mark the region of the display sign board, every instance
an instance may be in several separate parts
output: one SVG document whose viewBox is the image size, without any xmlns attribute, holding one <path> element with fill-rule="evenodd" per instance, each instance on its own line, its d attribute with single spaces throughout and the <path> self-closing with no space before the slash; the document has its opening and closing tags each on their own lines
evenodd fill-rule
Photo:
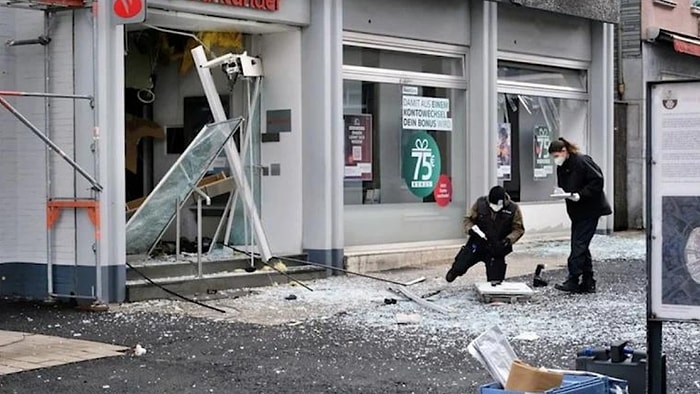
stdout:
<svg viewBox="0 0 700 394">
<path fill-rule="evenodd" d="M 403 177 L 409 190 L 417 197 L 423 198 L 432 194 L 437 185 L 438 179 L 441 172 L 441 157 L 439 148 L 437 143 L 431 135 L 424 131 L 420 131 L 410 135 L 407 139 L 403 147 L 402 168 Z"/>
<path fill-rule="evenodd" d="M 143 23 L 146 18 L 146 11 L 147 7 L 146 0 L 111 0 L 112 9 L 111 16 L 112 23 L 115 25 L 119 25 Z"/>
<path fill-rule="evenodd" d="M 534 129 L 534 176 L 535 180 L 546 178 L 554 172 L 554 168 L 553 161 L 548 151 L 549 146 L 552 141 L 552 132 L 547 126 L 536 126 Z"/>
<path fill-rule="evenodd" d="M 346 180 L 372 180 L 373 176 L 372 165 L 372 115 L 366 114 L 360 115 L 344 115 L 345 131 L 345 170 L 344 172 Z"/>
<path fill-rule="evenodd" d="M 446 98 L 441 98 L 417 96 L 408 95 L 404 94 L 402 98 L 402 125 L 404 130 L 420 130 L 443 131 L 452 131 L 453 125 L 450 116 L 450 101 Z"/>
<path fill-rule="evenodd" d="M 501 123 L 498 128 L 497 151 L 497 171 L 498 179 L 506 181 L 511 181 L 511 162 L 512 158 L 511 153 L 511 124 L 507 123 Z"/>
<path fill-rule="evenodd" d="M 648 211 L 647 228 L 650 234 L 649 273 L 650 288 L 649 301 L 650 318 L 664 320 L 700 320 L 700 81 L 669 81 L 649 84 L 647 118 L 648 131 L 647 142 L 649 162 L 647 191 Z"/>
</svg>

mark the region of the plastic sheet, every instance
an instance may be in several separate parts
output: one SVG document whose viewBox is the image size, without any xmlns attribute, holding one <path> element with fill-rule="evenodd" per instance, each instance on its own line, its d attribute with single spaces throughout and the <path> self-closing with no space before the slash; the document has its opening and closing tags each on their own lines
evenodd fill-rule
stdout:
<svg viewBox="0 0 700 394">
<path fill-rule="evenodd" d="M 223 149 L 225 144 L 235 131 L 239 130 L 243 118 L 237 118 L 223 122 L 206 125 L 202 129 L 137 211 L 126 224 L 126 250 L 128 255 L 146 254 L 160 238 L 172 221 L 175 215 L 177 201 L 181 203 L 189 198 L 194 188 L 204 176 L 210 165 Z"/>
</svg>

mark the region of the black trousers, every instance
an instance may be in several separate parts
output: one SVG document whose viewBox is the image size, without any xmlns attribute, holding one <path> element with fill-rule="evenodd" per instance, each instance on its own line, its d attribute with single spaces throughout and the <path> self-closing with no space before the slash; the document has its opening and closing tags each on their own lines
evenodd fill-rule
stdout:
<svg viewBox="0 0 700 394">
<path fill-rule="evenodd" d="M 592 259 L 589 247 L 596 230 L 599 218 L 594 218 L 578 220 L 572 222 L 571 233 L 571 251 L 568 260 L 568 269 L 570 278 L 576 279 L 583 275 L 593 275 Z"/>
<path fill-rule="evenodd" d="M 486 267 L 487 281 L 491 282 L 500 281 L 504 281 L 507 267 L 505 260 L 505 256 L 494 256 L 489 250 L 483 241 L 473 239 L 471 236 L 467 243 L 461 249 L 456 257 L 451 269 L 456 276 L 462 276 L 472 267 L 480 262 L 484 262 Z"/>
</svg>

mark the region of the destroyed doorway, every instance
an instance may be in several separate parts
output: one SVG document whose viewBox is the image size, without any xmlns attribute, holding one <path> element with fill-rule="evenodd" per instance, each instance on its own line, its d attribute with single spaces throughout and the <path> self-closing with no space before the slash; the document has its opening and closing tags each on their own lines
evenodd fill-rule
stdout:
<svg viewBox="0 0 700 394">
<path fill-rule="evenodd" d="M 139 207 L 204 125 L 212 122 L 213 118 L 190 53 L 192 48 L 201 44 L 208 49 L 208 57 L 246 51 L 255 56 L 261 34 L 289 31 L 289 27 L 154 9 L 149 11 L 148 20 L 142 25 L 130 27 L 127 36 L 128 49 L 125 59 L 126 89 L 135 87 L 137 103 L 131 110 L 127 91 L 127 115 L 144 114 L 137 122 L 126 123 L 127 150 L 126 154 L 127 176 L 136 179 L 131 185 L 127 182 L 127 204 L 127 220 Z M 199 186 L 213 190 L 211 205 L 202 208 L 202 221 L 205 240 L 204 251 L 209 251 L 211 237 L 220 223 L 220 219 L 234 191 L 230 170 L 222 153 L 211 166 Z M 241 80 L 233 84 L 218 67 L 213 73 L 217 90 L 228 118 L 248 115 L 254 85 L 249 80 Z M 244 161 L 244 170 L 253 191 L 255 204 L 260 207 L 262 168 L 260 164 L 260 100 L 258 100 L 251 123 L 248 154 Z M 196 203 L 191 199 L 182 209 L 182 236 L 178 237 L 174 223 L 163 235 L 160 251 L 171 253 L 177 239 L 183 239 L 183 251 L 193 252 L 196 245 L 192 242 L 197 234 Z M 236 208 L 228 243 L 235 245 L 252 245 L 252 231 L 240 201 Z M 235 133 L 234 139 L 238 151 L 242 150 L 241 134 Z M 141 174 L 132 175 L 128 167 L 131 161 L 131 169 Z M 138 128 L 144 124 L 147 130 Z M 207 31 L 200 30 L 204 25 Z"/>
</svg>

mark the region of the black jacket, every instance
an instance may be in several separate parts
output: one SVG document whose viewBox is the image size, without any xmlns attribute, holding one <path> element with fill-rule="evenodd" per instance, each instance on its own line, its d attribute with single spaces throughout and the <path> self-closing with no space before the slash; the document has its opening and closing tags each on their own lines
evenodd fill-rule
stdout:
<svg viewBox="0 0 700 394">
<path fill-rule="evenodd" d="M 602 216 L 610 215 L 612 211 L 603 190 L 604 186 L 604 178 L 601 170 L 590 156 L 582 154 L 571 154 L 561 167 L 557 167 L 558 186 L 567 192 L 576 193 L 580 194 L 580 201 L 576 202 L 570 200 L 566 200 L 567 212 L 572 221 L 598 218 Z"/>
</svg>

